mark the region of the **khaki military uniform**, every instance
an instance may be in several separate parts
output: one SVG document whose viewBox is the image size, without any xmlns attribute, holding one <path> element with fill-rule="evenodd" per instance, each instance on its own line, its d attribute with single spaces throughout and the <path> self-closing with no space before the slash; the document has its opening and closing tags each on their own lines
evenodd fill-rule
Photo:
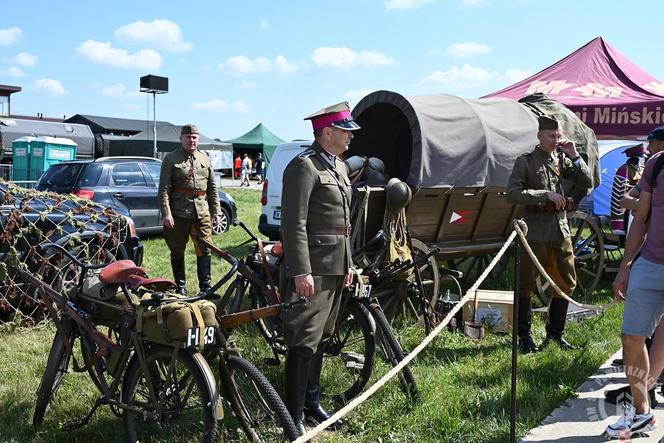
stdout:
<svg viewBox="0 0 664 443">
<path fill-rule="evenodd" d="M 212 167 L 208 156 L 204 153 L 197 150 L 191 155 L 180 148 L 166 155 L 163 161 L 160 173 L 159 191 L 158 195 L 162 218 L 172 214 L 176 225 L 172 229 L 164 228 L 164 238 L 171 251 L 172 256 L 183 256 L 189 236 L 192 239 L 197 256 L 210 255 L 208 250 L 199 248 L 196 238 L 199 234 L 204 236 L 207 240 L 211 241 L 211 219 L 220 213 L 220 204 Z"/>
<path fill-rule="evenodd" d="M 561 166 L 555 151 L 550 154 L 537 147 L 531 153 L 525 154 L 517 158 L 507 185 L 507 197 L 510 201 L 524 205 L 524 218 L 528 226 L 527 239 L 536 256 L 554 280 L 566 294 L 571 295 L 576 285 L 576 275 L 574 267 L 574 255 L 570 237 L 570 231 L 565 211 L 547 210 L 547 192 L 552 191 L 564 195 L 570 195 L 574 188 L 589 189 L 592 183 L 589 169 L 583 159 L 579 159 L 575 164 L 565 155 Z M 531 260 L 525 253 L 521 261 L 520 276 L 521 296 L 530 296 L 530 292 L 535 289 L 535 282 L 538 272 Z"/>
<path fill-rule="evenodd" d="M 332 334 L 339 308 L 344 278 L 351 265 L 351 252 L 349 238 L 351 189 L 345 166 L 341 160 L 330 157 L 316 141 L 311 148 L 292 160 L 287 167 L 283 177 L 281 235 L 284 251 L 284 260 L 281 267 L 282 292 L 289 301 L 297 298 L 293 277 L 313 274 L 315 295 L 305 304 L 298 306 L 286 312 L 284 319 L 285 336 L 289 347 L 306 347 L 315 352 L 320 342 Z"/>
</svg>

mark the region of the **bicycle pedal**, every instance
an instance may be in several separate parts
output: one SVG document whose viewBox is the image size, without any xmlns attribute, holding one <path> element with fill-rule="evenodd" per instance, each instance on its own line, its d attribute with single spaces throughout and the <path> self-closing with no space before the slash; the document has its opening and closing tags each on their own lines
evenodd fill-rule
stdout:
<svg viewBox="0 0 664 443">
<path fill-rule="evenodd" d="M 64 423 L 62 426 L 62 430 L 65 431 L 71 431 L 82 428 L 84 426 L 88 423 L 88 419 L 82 418 L 84 419 L 79 419 Z"/>
<path fill-rule="evenodd" d="M 273 357 L 265 357 L 264 359 L 264 363 L 269 366 L 280 366 L 280 359 Z"/>
</svg>

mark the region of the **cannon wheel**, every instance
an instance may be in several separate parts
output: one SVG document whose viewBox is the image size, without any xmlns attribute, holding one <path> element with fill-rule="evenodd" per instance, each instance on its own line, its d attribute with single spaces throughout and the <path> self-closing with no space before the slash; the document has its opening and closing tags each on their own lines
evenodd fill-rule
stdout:
<svg viewBox="0 0 664 443">
<path fill-rule="evenodd" d="M 600 227 L 593 217 L 584 212 L 576 211 L 567 214 L 574 251 L 577 283 L 574 295 L 575 300 L 584 301 L 592 294 L 597 287 L 604 271 L 605 260 L 604 241 L 604 234 Z M 540 300 L 545 306 L 549 303 L 552 292 L 549 283 L 544 281 L 542 277 L 537 278 L 537 294 Z"/>
</svg>

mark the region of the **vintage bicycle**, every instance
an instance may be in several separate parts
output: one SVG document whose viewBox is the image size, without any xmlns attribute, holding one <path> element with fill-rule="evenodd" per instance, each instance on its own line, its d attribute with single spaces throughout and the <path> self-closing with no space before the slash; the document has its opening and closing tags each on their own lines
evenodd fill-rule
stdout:
<svg viewBox="0 0 664 443">
<path fill-rule="evenodd" d="M 39 426 L 67 371 L 87 372 L 101 394 L 85 417 L 66 423 L 63 429 L 72 430 L 87 424 L 100 404 L 108 405 L 116 416 L 122 417 L 128 440 L 137 441 L 149 439 L 177 441 L 197 439 L 214 442 L 221 432 L 216 422 L 224 417 L 222 399 L 218 391 L 214 374 L 205 358 L 218 358 L 219 376 L 226 400 L 239 424 L 251 441 L 293 440 L 297 434 L 291 418 L 276 391 L 256 368 L 242 357 L 228 340 L 223 328 L 224 320 L 219 317 L 210 320 L 210 311 L 194 313 L 192 323 L 178 339 L 147 334 L 149 316 L 140 317 L 142 311 L 153 309 L 166 327 L 171 323 L 175 305 L 188 307 L 194 312 L 196 305 L 219 290 L 234 274 L 237 268 L 235 264 L 210 290 L 188 298 L 176 298 L 170 293 L 175 287 L 171 280 L 146 278 L 143 270 L 127 259 L 106 265 L 91 265 L 83 263 L 63 247 L 51 243 L 40 247 L 48 261 L 62 262 L 62 255 L 80 269 L 78 282 L 64 295 L 24 269 L 16 268 L 17 277 L 38 288 L 48 307 L 57 329 L 37 395 L 33 424 Z"/>
</svg>

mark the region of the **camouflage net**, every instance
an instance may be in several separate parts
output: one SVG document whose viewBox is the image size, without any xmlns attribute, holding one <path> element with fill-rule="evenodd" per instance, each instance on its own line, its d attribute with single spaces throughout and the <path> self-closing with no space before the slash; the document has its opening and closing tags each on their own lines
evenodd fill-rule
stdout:
<svg viewBox="0 0 664 443">
<path fill-rule="evenodd" d="M 0 272 L 0 324 L 11 323 L 33 324 L 47 317 L 49 311 L 35 288 L 15 278 L 12 267 L 19 267 L 28 270 L 55 289 L 64 293 L 77 282 L 80 271 L 63 253 L 52 248 L 43 250 L 37 246 L 43 243 L 58 243 L 83 262 L 102 263 L 112 261 L 119 256 L 121 246 L 131 235 L 127 219 L 113 210 L 88 200 L 74 196 L 26 189 L 0 180 Z"/>
</svg>

